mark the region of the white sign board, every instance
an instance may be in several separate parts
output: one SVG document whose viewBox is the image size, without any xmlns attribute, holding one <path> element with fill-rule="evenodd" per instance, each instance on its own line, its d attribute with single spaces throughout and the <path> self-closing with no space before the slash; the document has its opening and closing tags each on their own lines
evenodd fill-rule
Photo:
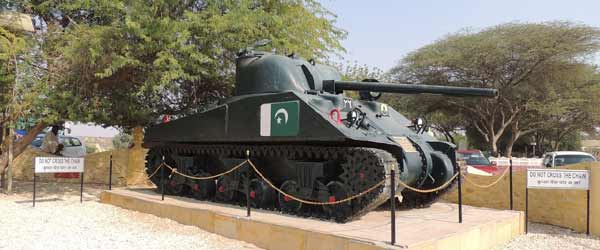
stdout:
<svg viewBox="0 0 600 250">
<path fill-rule="evenodd" d="M 78 173 L 84 172 L 84 158 L 79 158 L 57 157 L 35 157 L 35 173 L 67 173 L 80 172 Z"/>
<path fill-rule="evenodd" d="M 527 169 L 527 188 L 544 189 L 570 189 L 589 190 L 589 170 L 551 169 Z"/>
</svg>

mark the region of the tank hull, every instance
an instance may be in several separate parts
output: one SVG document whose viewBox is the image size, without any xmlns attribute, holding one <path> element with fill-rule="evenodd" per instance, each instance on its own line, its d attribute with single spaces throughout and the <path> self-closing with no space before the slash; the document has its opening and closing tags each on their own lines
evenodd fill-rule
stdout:
<svg viewBox="0 0 600 250">
<path fill-rule="evenodd" d="M 249 151 L 251 159 L 275 187 L 285 190 L 293 190 L 299 198 L 314 201 L 328 201 L 356 195 L 385 180 L 392 169 L 398 174 L 399 180 L 413 187 L 426 189 L 439 186 L 449 180 L 457 170 L 453 145 L 435 140 L 408 128 L 410 121 L 385 104 L 372 101 L 358 101 L 345 96 L 320 92 L 306 93 L 291 92 L 255 94 L 234 97 L 211 109 L 201 113 L 151 127 L 147 130 L 144 140 L 144 146 L 152 150 L 146 165 L 148 173 L 153 173 L 158 164 L 157 159 L 165 155 L 166 161 L 192 176 L 207 176 L 224 172 L 246 159 L 245 151 Z M 334 206 L 316 206 L 308 204 L 292 204 L 247 168 L 236 172 L 230 177 L 220 178 L 212 183 L 192 181 L 181 178 L 170 180 L 166 191 L 173 194 L 194 196 L 196 186 L 202 186 L 215 192 L 196 198 L 228 203 L 244 203 L 247 183 L 265 193 L 255 205 L 259 208 L 276 209 L 295 215 L 316 217 L 344 222 L 360 216 L 385 202 L 389 195 L 389 183 L 374 191 L 365 198 Z M 402 204 L 406 207 L 416 207 L 425 206 L 436 200 L 444 191 L 433 194 L 418 194 L 397 185 L 397 195 L 404 197 Z M 360 123 L 349 124 L 348 113 L 359 112 Z M 160 179 L 151 180 L 161 187 Z M 445 190 L 451 189 L 454 185 L 450 185 Z"/>
</svg>

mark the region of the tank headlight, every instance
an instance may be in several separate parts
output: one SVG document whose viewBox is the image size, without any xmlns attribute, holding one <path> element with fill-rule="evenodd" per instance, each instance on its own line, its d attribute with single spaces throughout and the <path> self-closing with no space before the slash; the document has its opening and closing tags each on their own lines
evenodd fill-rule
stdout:
<svg viewBox="0 0 600 250">
<path fill-rule="evenodd" d="M 351 110 L 353 111 L 348 112 L 346 118 L 347 123 L 348 121 L 348 127 L 352 127 L 357 120 L 359 116 L 358 112 L 355 110 Z"/>
</svg>

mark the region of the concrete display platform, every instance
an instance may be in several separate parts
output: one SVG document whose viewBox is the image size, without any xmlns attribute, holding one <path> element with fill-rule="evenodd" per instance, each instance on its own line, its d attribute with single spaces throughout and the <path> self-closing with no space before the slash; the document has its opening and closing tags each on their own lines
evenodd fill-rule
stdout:
<svg viewBox="0 0 600 250">
<path fill-rule="evenodd" d="M 174 220 L 187 225 L 195 225 L 207 231 L 254 244 L 259 247 L 271 250 L 314 250 L 325 249 L 356 250 L 389 249 L 488 249 L 503 243 L 524 232 L 524 216 L 522 212 L 496 210 L 463 206 L 463 224 L 457 223 L 457 205 L 448 203 L 437 203 L 428 208 L 396 212 L 396 245 L 390 245 L 390 211 L 373 211 L 358 220 L 343 224 L 312 219 L 297 218 L 274 212 L 253 209 L 250 218 L 246 217 L 245 207 L 232 206 L 200 201 L 188 198 L 167 196 L 163 202 L 160 195 L 149 189 L 120 190 L 104 191 L 101 195 L 101 202 Z"/>
</svg>

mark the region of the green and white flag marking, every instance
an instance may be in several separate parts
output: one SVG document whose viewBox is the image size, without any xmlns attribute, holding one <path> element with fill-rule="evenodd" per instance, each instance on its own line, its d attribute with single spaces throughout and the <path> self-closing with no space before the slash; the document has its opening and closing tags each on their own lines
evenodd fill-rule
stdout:
<svg viewBox="0 0 600 250">
<path fill-rule="evenodd" d="M 260 136 L 297 136 L 299 129 L 299 105 L 298 101 L 288 101 L 290 102 L 269 103 L 260 105 Z"/>
</svg>

